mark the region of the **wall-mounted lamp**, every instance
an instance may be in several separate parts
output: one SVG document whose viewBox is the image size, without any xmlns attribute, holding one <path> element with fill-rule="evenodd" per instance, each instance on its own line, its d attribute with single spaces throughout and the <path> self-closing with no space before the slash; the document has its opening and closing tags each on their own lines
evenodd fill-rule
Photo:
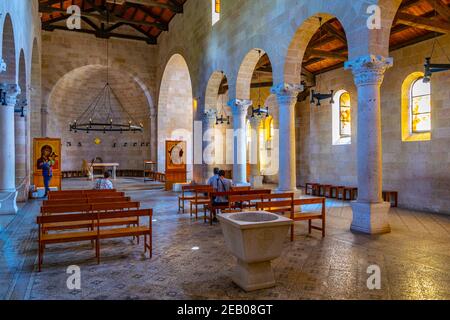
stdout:
<svg viewBox="0 0 450 320">
<path fill-rule="evenodd" d="M 334 90 L 331 90 L 329 94 L 316 93 L 314 90 L 311 90 L 311 99 L 310 103 L 313 104 L 315 104 L 316 103 L 316 106 L 320 107 L 321 105 L 321 101 L 326 99 L 330 99 L 330 104 L 333 104 L 334 102 Z M 315 102 L 317 101 L 317 103 Z"/>
</svg>

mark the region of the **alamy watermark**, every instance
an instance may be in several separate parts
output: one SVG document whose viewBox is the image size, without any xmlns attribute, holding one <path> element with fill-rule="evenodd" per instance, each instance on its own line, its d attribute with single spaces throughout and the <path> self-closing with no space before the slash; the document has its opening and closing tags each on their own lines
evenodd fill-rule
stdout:
<svg viewBox="0 0 450 320">
<path fill-rule="evenodd" d="M 367 288 L 370 290 L 381 290 L 381 268 L 377 265 L 372 265 L 367 268 L 367 275 L 368 273 L 369 277 L 367 280 Z"/>
<path fill-rule="evenodd" d="M 75 290 L 81 290 L 81 270 L 79 266 L 73 265 L 68 267 L 66 273 L 70 275 L 69 276 L 66 281 L 66 285 L 68 289 L 72 291 Z"/>
</svg>

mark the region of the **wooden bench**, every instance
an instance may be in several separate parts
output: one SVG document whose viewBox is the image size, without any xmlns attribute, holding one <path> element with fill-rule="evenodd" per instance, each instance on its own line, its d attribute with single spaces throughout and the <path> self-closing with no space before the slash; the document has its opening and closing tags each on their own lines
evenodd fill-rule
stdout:
<svg viewBox="0 0 450 320">
<path fill-rule="evenodd" d="M 89 199 L 100 198 L 106 198 L 121 197 L 125 197 L 125 193 L 123 192 L 112 192 L 110 193 L 102 193 L 82 194 L 65 194 L 49 196 L 48 200 L 71 200 L 82 199 L 86 199 L 91 198 Z"/>
<path fill-rule="evenodd" d="M 213 192 L 214 191 L 213 187 L 209 186 L 202 186 L 204 187 L 199 187 L 195 189 L 195 194 L 193 199 L 189 200 L 190 206 L 190 214 L 191 218 L 195 213 L 196 220 L 198 219 L 198 207 L 200 206 L 204 206 L 209 204 L 209 194 Z M 194 214 L 193 208 L 195 207 L 195 212 Z"/>
<path fill-rule="evenodd" d="M 114 198 L 93 198 L 77 199 L 77 204 L 86 204 L 91 203 L 89 204 L 98 203 L 105 203 L 130 202 L 132 198 L 128 197 L 118 197 Z M 43 206 L 67 205 L 70 205 L 74 203 L 74 202 L 73 198 L 68 200 L 44 200 L 43 202 Z"/>
<path fill-rule="evenodd" d="M 309 221 L 309 234 L 311 234 L 313 229 L 322 231 L 322 237 L 325 237 L 326 219 L 326 205 L 325 198 L 310 198 L 308 199 L 299 199 L 276 201 L 262 202 L 257 204 L 257 209 L 280 214 L 286 214 L 287 212 L 290 214 L 290 218 L 294 221 Z M 320 213 L 295 213 L 295 206 L 311 205 L 312 204 L 321 204 L 322 208 Z M 312 221 L 318 219 L 322 220 L 322 227 L 317 227 L 312 225 Z M 291 241 L 294 241 L 294 237 L 295 233 L 294 230 L 295 226 L 294 223 L 291 227 Z"/>
<path fill-rule="evenodd" d="M 128 209 L 136 209 L 140 208 L 140 202 L 124 202 L 122 203 L 90 203 L 75 205 L 63 205 L 41 206 L 41 214 L 44 215 L 58 214 L 67 213 L 78 213 L 94 211 L 106 211 Z"/>
<path fill-rule="evenodd" d="M 122 211 L 108 213 L 101 212 L 82 214 L 69 214 L 46 216 L 38 216 L 37 221 L 39 232 L 38 242 L 39 246 L 38 261 L 38 267 L 40 273 L 43 262 L 44 251 L 47 244 L 54 244 L 89 241 L 95 242 L 95 251 L 98 264 L 100 264 L 100 240 L 105 239 L 110 239 L 128 237 L 134 237 L 138 238 L 144 235 L 144 254 L 146 254 L 148 249 L 151 259 L 152 255 L 152 218 L 153 212 L 151 208 L 144 210 Z M 45 232 L 44 225 L 62 223 L 80 223 L 85 221 L 91 221 L 91 229 L 87 231 L 74 231 L 49 234 Z M 135 218 L 139 219 L 141 217 L 148 217 L 149 221 L 148 226 L 137 226 L 122 228 L 104 229 L 102 223 L 111 219 L 118 219 Z"/>
<path fill-rule="evenodd" d="M 185 211 L 185 202 L 187 201 L 194 200 L 195 198 L 195 191 L 199 188 L 205 188 L 210 187 L 207 185 L 188 185 L 186 186 L 182 186 L 181 190 L 182 194 L 178 197 L 178 212 L 182 211 L 183 214 Z M 189 195 L 185 194 L 189 192 Z"/>
<path fill-rule="evenodd" d="M 244 186 L 240 187 L 231 187 L 231 191 L 249 191 L 251 190 L 251 186 Z"/>
</svg>

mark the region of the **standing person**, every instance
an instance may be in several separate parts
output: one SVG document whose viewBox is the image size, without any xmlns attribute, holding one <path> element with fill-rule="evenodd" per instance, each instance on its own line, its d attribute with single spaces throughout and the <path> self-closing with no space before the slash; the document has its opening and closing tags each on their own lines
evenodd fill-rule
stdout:
<svg viewBox="0 0 450 320">
<path fill-rule="evenodd" d="M 216 191 L 217 191 L 219 178 L 220 169 L 218 168 L 214 168 L 214 175 L 208 180 L 207 185 L 211 187 Z"/>
<path fill-rule="evenodd" d="M 44 158 L 40 163 L 40 168 L 42 171 L 43 178 L 45 190 L 44 198 L 47 197 L 50 190 L 50 182 L 52 178 L 53 175 L 52 168 L 55 162 L 52 158 Z"/>
<path fill-rule="evenodd" d="M 113 190 L 114 188 L 113 184 L 110 180 L 110 173 L 107 171 L 106 171 L 103 178 L 99 179 L 96 181 L 95 190 Z"/>
</svg>

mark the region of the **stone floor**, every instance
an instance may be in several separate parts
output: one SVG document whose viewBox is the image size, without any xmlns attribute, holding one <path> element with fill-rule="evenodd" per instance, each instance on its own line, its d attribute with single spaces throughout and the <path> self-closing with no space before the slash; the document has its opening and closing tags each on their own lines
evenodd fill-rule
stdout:
<svg viewBox="0 0 450 320">
<path fill-rule="evenodd" d="M 142 190 L 146 188 L 138 180 L 122 181 L 128 194 L 134 199 L 142 202 L 143 206 L 154 209 L 154 259 L 144 259 L 142 246 L 134 245 L 127 239 L 102 242 L 102 264 L 97 266 L 89 244 L 50 245 L 46 250 L 43 273 L 36 272 L 36 246 L 37 231 L 35 220 L 41 201 L 35 200 L 23 205 L 17 216 L 2 219 L 3 227 L 0 231 L 0 299 L 450 299 L 450 217 L 392 208 L 390 214 L 392 234 L 374 237 L 351 233 L 349 229 L 351 214 L 350 204 L 339 201 L 328 201 L 328 237 L 322 241 L 319 232 L 308 237 L 304 223 L 296 226 L 296 240 L 292 244 L 286 236 L 285 248 L 282 257 L 273 263 L 278 284 L 276 288 L 246 294 L 229 280 L 234 259 L 226 250 L 220 226 L 211 227 L 200 222 L 192 221 L 188 215 L 178 215 L 176 195 L 159 190 Z M 69 265 L 79 265 L 82 273 L 82 290 L 69 292 L 66 285 L 67 276 L 66 271 Z M 382 290 L 370 291 L 367 287 L 367 267 L 377 264 L 382 270 Z M 65 186 L 76 188 L 83 186 L 85 182 L 73 181 Z M 305 210 L 317 210 L 314 206 Z"/>
</svg>

